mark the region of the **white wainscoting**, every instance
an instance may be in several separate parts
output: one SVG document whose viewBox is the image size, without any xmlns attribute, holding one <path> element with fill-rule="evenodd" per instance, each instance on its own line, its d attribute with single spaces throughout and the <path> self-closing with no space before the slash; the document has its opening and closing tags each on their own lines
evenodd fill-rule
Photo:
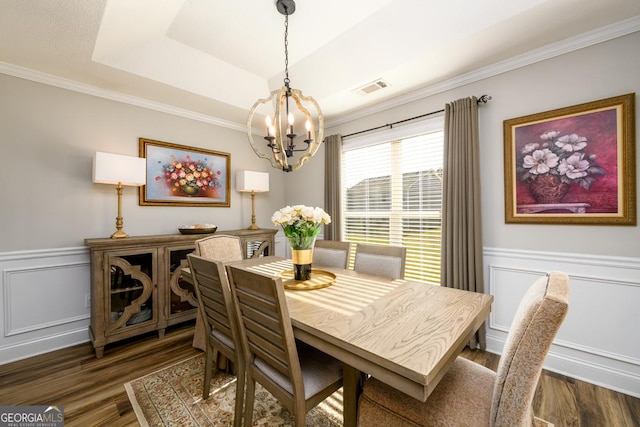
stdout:
<svg viewBox="0 0 640 427">
<path fill-rule="evenodd" d="M 495 297 L 487 328 L 487 350 L 500 355 L 516 308 L 528 287 L 534 280 L 552 270 L 560 270 L 569 274 L 571 283 L 570 309 L 545 362 L 546 369 L 616 390 L 640 398 L 640 259 L 484 248 L 486 290 Z M 87 296 L 90 292 L 90 266 L 88 249 L 83 247 L 46 250 L 0 253 L 0 364 L 24 358 L 89 341 L 88 329 L 90 318 Z M 288 243 L 282 234 L 276 236 L 276 255 L 287 257 Z"/>
<path fill-rule="evenodd" d="M 89 341 L 88 328 L 90 321 L 90 273 L 89 252 L 86 247 L 45 250 L 12 252 L 0 254 L 0 305 L 2 312 L 0 319 L 0 364 L 1 364 Z"/>
<path fill-rule="evenodd" d="M 290 259 L 290 250 L 289 244 L 287 239 L 284 235 L 281 229 L 279 229 L 274 238 L 275 242 L 275 246 L 274 255 L 277 256 L 286 258 L 289 257 Z"/>
<path fill-rule="evenodd" d="M 495 297 L 487 328 L 487 350 L 500 355 L 516 309 L 527 289 L 536 279 L 552 270 L 563 271 L 569 275 L 571 288 L 569 312 L 559 331 L 545 362 L 546 369 L 622 392 L 640 398 L 640 259 L 560 253 L 539 252 L 485 248 L 484 253 L 486 291 Z"/>
<path fill-rule="evenodd" d="M 88 329 L 90 322 L 90 259 L 88 247 L 41 250 L 0 253 L 0 364 L 22 359 L 85 342 L 90 340 Z M 288 241 L 280 231 L 275 238 L 275 255 L 286 257 L 288 252 Z"/>
</svg>

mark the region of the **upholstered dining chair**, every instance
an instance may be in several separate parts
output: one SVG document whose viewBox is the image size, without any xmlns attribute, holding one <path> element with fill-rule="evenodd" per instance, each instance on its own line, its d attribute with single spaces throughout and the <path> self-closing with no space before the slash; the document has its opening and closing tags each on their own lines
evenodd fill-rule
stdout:
<svg viewBox="0 0 640 427">
<path fill-rule="evenodd" d="M 412 398 L 373 378 L 367 379 L 359 400 L 359 414 L 358 425 L 363 427 L 411 425 L 416 426 L 507 426 L 512 427 L 542 425 L 542 421 L 533 417 L 532 403 L 544 361 L 552 342 L 568 311 L 569 283 L 568 276 L 560 272 L 553 272 L 539 279 L 532 285 L 523 298 L 514 317 L 496 372 L 459 356 L 424 403 Z"/>
<path fill-rule="evenodd" d="M 405 274 L 406 252 L 406 248 L 397 246 L 384 246 L 358 243 L 356 247 L 354 266 L 354 270 L 363 273 L 395 279 L 403 279 Z"/>
<path fill-rule="evenodd" d="M 241 423 L 244 399 L 245 373 L 244 355 L 241 347 L 237 316 L 234 302 L 229 285 L 224 265 L 222 262 L 210 260 L 193 254 L 187 255 L 193 281 L 198 298 L 200 313 L 202 317 L 206 335 L 206 347 L 205 370 L 203 389 L 203 399 L 208 399 L 212 375 L 218 370 L 218 361 L 214 354 L 218 351 L 234 363 L 237 377 L 235 410 L 234 417 L 234 426 L 239 427 Z"/>
<path fill-rule="evenodd" d="M 327 240 L 316 240 L 313 253 L 313 265 L 346 269 L 348 264 L 351 245 L 350 242 Z"/>
<path fill-rule="evenodd" d="M 219 235 L 213 235 L 200 239 L 195 242 L 195 254 L 205 258 L 220 261 L 224 263 L 243 260 L 243 255 L 241 242 L 238 237 L 221 234 Z"/>
<path fill-rule="evenodd" d="M 245 426 L 252 426 L 255 386 L 256 380 L 294 414 L 295 427 L 304 427 L 306 413 L 341 387 L 343 378 L 341 362 L 314 348 L 295 340 L 281 278 L 262 275 L 242 268 L 236 265 L 227 265 L 227 271 L 233 295 L 236 301 L 242 342 L 245 353 L 246 367 Z"/>
<path fill-rule="evenodd" d="M 220 234 L 205 237 L 195 241 L 195 254 L 211 260 L 219 261 L 223 263 L 241 261 L 243 256 L 241 240 L 236 236 Z M 202 317 L 199 312 L 196 317 L 196 321 L 193 344 L 194 347 L 202 350 L 206 350 L 206 337 Z"/>
</svg>

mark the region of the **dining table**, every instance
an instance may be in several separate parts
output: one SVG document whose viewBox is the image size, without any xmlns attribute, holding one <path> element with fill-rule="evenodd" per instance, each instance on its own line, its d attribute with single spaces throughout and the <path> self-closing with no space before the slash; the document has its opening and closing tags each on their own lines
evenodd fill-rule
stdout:
<svg viewBox="0 0 640 427">
<path fill-rule="evenodd" d="M 465 346 L 489 315 L 493 299 L 492 295 L 450 288 L 408 280 L 386 278 L 348 269 L 335 268 L 313 265 L 311 284 L 316 273 L 326 281 L 326 275 L 336 278 L 319 287 L 309 286 L 309 291 L 299 285 L 294 289 L 285 289 L 287 306 L 296 338 L 342 361 L 344 368 L 343 393 L 344 426 L 349 427 L 357 425 L 357 405 L 363 378 L 371 376 L 401 391 L 412 398 L 425 401 Z M 273 256 L 267 256 L 233 263 L 249 270 L 268 275 L 289 278 L 284 274 L 292 269 L 292 260 Z M 204 328 L 196 328 L 194 340 L 204 342 Z M 189 268 L 183 270 L 184 277 L 189 281 Z"/>
</svg>

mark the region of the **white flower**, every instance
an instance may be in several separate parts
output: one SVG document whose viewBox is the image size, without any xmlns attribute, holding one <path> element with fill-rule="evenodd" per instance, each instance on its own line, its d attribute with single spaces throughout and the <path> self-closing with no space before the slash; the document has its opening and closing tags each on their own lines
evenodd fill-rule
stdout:
<svg viewBox="0 0 640 427">
<path fill-rule="evenodd" d="M 322 209 L 318 207 L 314 208 L 301 205 L 287 206 L 272 214 L 272 222 L 276 225 L 281 226 L 293 249 L 306 249 L 312 246 L 314 241 L 320 230 L 321 224 L 329 224 L 331 220 L 330 216 Z"/>
<path fill-rule="evenodd" d="M 559 132 L 555 131 L 547 131 L 540 135 L 540 137 L 541 139 L 546 140 L 551 140 L 554 138 L 558 135 L 559 135 Z"/>
<path fill-rule="evenodd" d="M 294 206 L 286 206 L 273 214 L 271 220 L 276 225 L 294 225 L 298 226 L 309 225 L 329 224 L 331 220 L 330 216 L 322 209 L 318 207 L 314 208 L 303 205 L 296 205 Z"/>
<path fill-rule="evenodd" d="M 521 151 L 523 154 L 527 154 L 530 153 L 540 147 L 538 143 L 529 143 L 524 146 Z"/>
<path fill-rule="evenodd" d="M 576 134 L 572 134 L 570 135 L 566 135 L 558 138 L 555 144 L 563 150 L 567 152 L 571 152 L 581 150 L 587 146 L 587 137 L 581 137 Z"/>
<path fill-rule="evenodd" d="M 588 161 L 583 159 L 585 153 L 574 153 L 569 157 L 561 161 L 558 167 L 558 172 L 562 175 L 566 175 L 570 179 L 576 179 L 584 177 L 588 174 L 587 170 L 591 164 Z"/>
<path fill-rule="evenodd" d="M 547 173 L 552 168 L 556 167 L 558 164 L 558 156 L 548 149 L 544 149 L 542 150 L 536 150 L 530 155 L 525 156 L 523 160 L 523 167 L 529 169 L 529 172 L 534 175 Z"/>
</svg>

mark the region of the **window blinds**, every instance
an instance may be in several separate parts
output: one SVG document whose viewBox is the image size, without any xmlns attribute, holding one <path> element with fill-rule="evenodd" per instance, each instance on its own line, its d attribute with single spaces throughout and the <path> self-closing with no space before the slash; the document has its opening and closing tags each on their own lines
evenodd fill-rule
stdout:
<svg viewBox="0 0 640 427">
<path fill-rule="evenodd" d="M 440 284 L 441 212 L 443 152 L 443 131 L 439 130 L 413 137 L 350 149 L 346 146 L 343 153 L 343 206 L 344 216 L 343 239 L 348 241 L 407 247 L 406 278 L 435 284 Z"/>
</svg>

